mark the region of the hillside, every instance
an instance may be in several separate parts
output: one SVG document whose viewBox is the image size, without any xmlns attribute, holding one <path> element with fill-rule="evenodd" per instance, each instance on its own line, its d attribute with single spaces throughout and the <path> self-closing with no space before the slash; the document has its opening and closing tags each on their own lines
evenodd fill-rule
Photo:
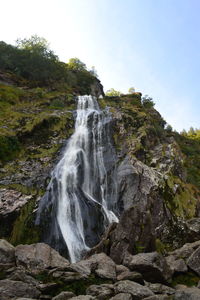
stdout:
<svg viewBox="0 0 200 300">
<path fill-rule="evenodd" d="M 74 132 L 77 102 L 77 95 L 90 94 L 97 96 L 104 95 L 98 99 L 102 113 L 105 117 L 103 131 L 109 138 L 101 137 L 104 144 L 101 149 L 105 167 L 105 176 L 108 183 L 108 190 L 111 195 L 111 182 L 115 181 L 116 203 L 116 213 L 120 222 L 110 224 L 102 236 L 97 231 L 98 241 L 87 254 L 88 258 L 94 254 L 94 261 L 88 262 L 92 272 L 92 263 L 96 268 L 102 263 L 101 259 L 113 260 L 111 264 L 124 265 L 130 268 L 134 255 L 156 253 L 168 256 L 172 255 L 181 259 L 182 249 L 175 251 L 186 243 L 192 243 L 185 259 L 199 247 L 200 229 L 200 139 L 198 134 L 180 134 L 172 130 L 154 107 L 154 103 L 140 93 L 111 97 L 105 96 L 100 82 L 78 59 L 73 66 L 64 66 L 53 56 L 47 57 L 40 53 L 35 53 L 34 59 L 42 58 L 47 66 L 50 61 L 58 71 L 66 69 L 60 79 L 52 76 L 37 78 L 37 73 L 32 77 L 33 64 L 29 57 L 30 49 L 19 49 L 1 42 L 0 47 L 1 54 L 7 53 L 0 62 L 0 238 L 6 240 L 16 246 L 15 250 L 3 241 L 3 249 L 7 247 L 17 257 L 16 250 L 25 247 L 24 253 L 26 257 L 26 246 L 17 246 L 21 244 L 30 244 L 47 241 L 45 237 L 51 228 L 50 219 L 54 207 L 50 204 L 42 215 L 43 221 L 39 225 L 35 223 L 37 212 L 51 178 L 52 171 L 62 156 L 70 137 Z M 80 295 L 90 285 L 96 282 L 96 277 L 89 276 L 89 281 L 83 281 L 83 288 L 80 292 L 75 284 L 74 290 Z M 22 56 L 27 65 L 26 73 L 19 63 L 21 58 L 16 62 L 16 55 Z M 185 274 L 197 283 L 199 274 L 190 273 L 186 267 Z M 86 260 L 75 269 L 83 276 Z M 114 278 L 108 276 L 107 280 L 99 280 L 97 284 L 113 283 Z M 50 243 L 49 244 L 66 256 L 66 249 Z M 55 251 L 37 244 L 29 247 L 34 252 L 37 247 L 44 247 L 47 251 Z M 43 284 L 54 279 L 48 273 L 48 278 L 42 277 Z M 197 273 L 192 263 L 187 261 L 187 266 Z M 98 275 L 105 279 L 104 272 L 100 269 Z M 157 274 L 153 282 L 160 282 Z M 162 269 L 163 282 L 167 283 Z M 59 289 L 64 283 L 58 280 Z M 79 280 L 84 278 L 76 274 Z M 94 124 L 98 123 L 94 117 Z M 71 266 L 70 273 L 75 266 Z M 74 78 L 72 83 L 70 75 Z M 100 216 L 97 223 L 101 221 Z M 112 299 L 107 297 L 101 299 Z"/>
</svg>

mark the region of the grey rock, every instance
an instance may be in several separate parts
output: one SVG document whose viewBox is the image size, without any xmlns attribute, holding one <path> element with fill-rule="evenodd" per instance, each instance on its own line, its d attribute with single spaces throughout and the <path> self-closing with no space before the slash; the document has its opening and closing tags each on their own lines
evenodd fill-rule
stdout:
<svg viewBox="0 0 200 300">
<path fill-rule="evenodd" d="M 45 269 L 50 269 L 52 268 L 69 266 L 69 262 L 56 251 L 46 244 L 42 243 L 36 243 L 38 244 L 26 245 L 21 245 L 17 246 L 15 252 L 16 262 L 17 266 L 22 266 L 32 271 L 37 273 Z"/>
<path fill-rule="evenodd" d="M 143 299 L 145 300 L 172 300 L 171 296 L 165 295 L 154 295 L 156 296 L 152 296 L 145 298 Z"/>
<path fill-rule="evenodd" d="M 15 262 L 15 248 L 9 243 L 5 240 L 1 239 L 0 239 L 0 264 L 14 264 Z"/>
<path fill-rule="evenodd" d="M 145 284 L 153 293 L 158 294 L 162 294 L 173 295 L 175 293 L 175 289 L 172 288 L 162 284 L 157 283 L 153 283 L 145 282 Z"/>
<path fill-rule="evenodd" d="M 187 266 L 185 262 L 182 258 L 178 259 L 174 259 L 176 258 L 172 255 L 171 255 L 167 257 L 166 258 L 167 262 L 170 267 L 170 269 L 171 269 L 173 273 L 186 273 L 188 270 Z"/>
<path fill-rule="evenodd" d="M 8 279 L 10 280 L 17 281 L 21 281 L 36 286 L 38 285 L 38 281 L 31 276 L 27 274 L 26 273 L 23 269 L 16 269 L 15 271 L 10 274 L 9 273 Z"/>
<path fill-rule="evenodd" d="M 120 293 L 116 295 L 113 297 L 109 299 L 111 300 L 131 300 L 132 298 L 131 294 L 127 293 Z"/>
<path fill-rule="evenodd" d="M 78 272 L 83 273 L 81 274 L 89 275 L 93 272 L 95 272 L 98 277 L 109 279 L 116 279 L 116 266 L 112 259 L 109 257 L 104 253 L 99 253 L 101 254 L 96 254 L 92 255 L 89 259 L 83 260 L 75 264 L 72 264 L 71 267 L 72 268 Z"/>
<path fill-rule="evenodd" d="M 133 297 L 133 299 L 138 300 L 142 299 L 146 297 L 154 295 L 152 291 L 147 287 L 143 286 L 139 284 L 128 280 L 123 280 L 125 281 L 120 281 L 114 284 L 115 293 L 117 294 L 120 293 L 130 293 Z"/>
<path fill-rule="evenodd" d="M 188 259 L 187 261 L 187 265 L 200 276 L 200 247 L 196 249 L 191 255 Z"/>
<path fill-rule="evenodd" d="M 174 256 L 175 259 L 181 259 L 179 258 L 186 259 L 199 247 L 200 247 L 200 240 L 192 243 L 187 243 L 183 245 L 184 246 L 180 248 L 175 250 L 176 251 L 169 252 L 169 256 L 170 255 Z"/>
<path fill-rule="evenodd" d="M 123 265 L 116 265 L 116 271 L 117 275 L 118 275 L 124 272 L 130 271 L 128 268 Z"/>
<path fill-rule="evenodd" d="M 174 300 L 199 300 L 200 298 L 200 289 L 196 288 L 187 288 L 180 290 L 176 291 L 175 295 L 174 296 Z"/>
<path fill-rule="evenodd" d="M 144 281 L 142 275 L 140 273 L 136 272 L 124 271 L 126 272 L 124 272 L 117 276 L 117 280 L 119 281 L 124 280 L 129 280 L 134 281 L 143 285 L 144 283 Z"/>
<path fill-rule="evenodd" d="M 112 284 L 104 284 L 100 285 L 92 285 L 86 290 L 86 294 L 93 296 L 100 300 L 108 299 L 108 297 L 110 297 L 114 295 L 114 288 Z"/>
<path fill-rule="evenodd" d="M 142 253 L 132 256 L 134 255 L 127 255 L 124 260 L 124 265 L 128 266 L 131 270 L 140 272 L 145 280 L 152 282 L 165 282 L 170 279 L 172 273 L 167 263 L 165 258 L 160 254 L 156 252 L 151 252 L 153 253 Z"/>
<path fill-rule="evenodd" d="M 93 300 L 98 299 L 92 296 L 86 295 L 80 295 L 72 298 L 70 299 L 72 300 Z"/>
<path fill-rule="evenodd" d="M 23 282 L 18 281 L 6 280 L 8 279 L 4 280 L 1 280 L 0 283 L 0 299 L 3 300 L 8 300 L 19 297 L 23 297 L 34 298 L 38 299 L 40 295 L 40 291 L 35 287 L 34 286 Z"/>
<path fill-rule="evenodd" d="M 51 299 L 54 300 L 67 300 L 73 298 L 71 297 L 76 297 L 74 293 L 73 292 L 69 292 L 65 291 L 67 292 L 62 292 L 56 296 Z"/>
</svg>

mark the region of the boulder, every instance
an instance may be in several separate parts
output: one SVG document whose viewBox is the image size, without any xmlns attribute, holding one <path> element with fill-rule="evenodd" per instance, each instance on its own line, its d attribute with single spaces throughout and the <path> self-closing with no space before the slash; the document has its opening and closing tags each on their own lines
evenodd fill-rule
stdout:
<svg viewBox="0 0 200 300">
<path fill-rule="evenodd" d="M 188 259 L 187 261 L 187 265 L 200 276 L 200 247 L 198 247 L 191 255 Z"/>
<path fill-rule="evenodd" d="M 97 299 L 102 300 L 107 299 L 114 295 L 114 288 L 112 284 L 104 284 L 100 285 L 92 285 L 86 290 L 86 294 L 93 296 L 95 296 Z"/>
<path fill-rule="evenodd" d="M 117 275 L 119 275 L 124 272 L 129 271 L 130 271 L 128 268 L 122 265 L 116 265 L 116 271 Z"/>
<path fill-rule="evenodd" d="M 133 299 L 138 300 L 142 299 L 146 297 L 154 295 L 154 293 L 147 287 L 141 285 L 132 281 L 126 280 L 122 281 L 120 281 L 114 284 L 114 286 L 115 294 L 122 293 L 128 293 L 132 295 Z"/>
<path fill-rule="evenodd" d="M 36 286 L 39 284 L 38 281 L 31 276 L 26 273 L 23 269 L 18 268 L 18 269 L 15 270 L 15 271 L 8 275 L 7 279 L 15 281 L 20 281 Z"/>
<path fill-rule="evenodd" d="M 6 240 L 0 239 L 0 265 L 8 264 L 9 265 L 15 264 L 15 248 L 9 243 Z"/>
<path fill-rule="evenodd" d="M 38 289 L 32 285 L 22 282 L 18 281 L 14 281 L 6 279 L 7 280 L 1 280 L 0 283 L 0 299 L 3 300 L 8 300 L 17 298 L 22 297 L 33 298 L 38 299 L 40 295 L 40 291 L 38 291 Z"/>
<path fill-rule="evenodd" d="M 38 244 L 25 245 L 21 245 L 17 246 L 15 252 L 16 262 L 17 266 L 22 266 L 33 272 L 39 272 L 42 270 L 47 269 L 51 269 L 59 267 L 65 267 L 69 266 L 69 262 L 63 257 L 55 250 L 50 247 L 49 245 L 42 243 L 36 243 Z"/>
<path fill-rule="evenodd" d="M 145 282 L 145 286 L 147 286 L 153 293 L 158 294 L 162 294 L 173 295 L 175 293 L 175 289 L 172 288 L 168 286 L 161 284 L 157 283 L 153 283 Z"/>
<path fill-rule="evenodd" d="M 76 297 L 74 293 L 72 292 L 64 291 L 66 292 L 62 292 L 56 296 L 51 299 L 54 300 L 67 300 L 73 298 L 71 297 Z"/>
<path fill-rule="evenodd" d="M 81 295 L 71 298 L 71 300 L 95 300 L 96 298 L 92 296 L 86 295 Z"/>
<path fill-rule="evenodd" d="M 176 292 L 174 296 L 174 300 L 196 300 L 200 299 L 200 289 L 194 287 L 192 288 L 187 288 L 176 291 Z"/>
<path fill-rule="evenodd" d="M 145 280 L 152 282 L 165 282 L 169 280 L 171 276 L 172 273 L 167 263 L 165 258 L 160 254 L 156 252 L 151 252 L 153 253 L 142 253 L 132 256 L 134 255 L 127 254 L 127 255 L 124 260 L 124 265 L 130 268 L 131 270 L 140 272 Z"/>
<path fill-rule="evenodd" d="M 120 293 L 115 296 L 109 299 L 112 300 L 131 300 L 132 298 L 131 294 L 127 293 Z"/>
<path fill-rule="evenodd" d="M 117 280 L 119 281 L 124 280 L 129 280 L 137 282 L 143 285 L 144 285 L 144 281 L 141 274 L 137 272 L 134 272 L 126 271 L 117 276 Z"/>
<path fill-rule="evenodd" d="M 167 262 L 170 267 L 170 269 L 171 269 L 173 273 L 186 273 L 188 270 L 187 266 L 185 262 L 182 258 L 176 260 L 174 256 L 173 255 L 169 255 L 171 256 L 166 257 Z"/>
<path fill-rule="evenodd" d="M 200 240 L 192 243 L 187 243 L 183 245 L 184 246 L 171 252 L 169 252 L 169 256 L 170 255 L 174 256 L 175 259 L 181 259 L 179 258 L 186 259 L 199 247 L 200 247 Z"/>
<path fill-rule="evenodd" d="M 93 272 L 98 276 L 102 278 L 110 279 L 115 280 L 116 278 L 116 266 L 113 260 L 104 253 L 99 253 L 101 254 L 95 254 L 91 256 L 91 257 L 87 259 L 71 265 L 71 269 L 72 268 L 78 272 L 83 273 L 81 274 L 89 275 Z"/>
</svg>

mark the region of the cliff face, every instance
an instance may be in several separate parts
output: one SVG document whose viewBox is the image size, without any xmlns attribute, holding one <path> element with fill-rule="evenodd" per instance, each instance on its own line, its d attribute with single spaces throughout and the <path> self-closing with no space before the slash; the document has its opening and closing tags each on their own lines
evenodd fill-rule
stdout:
<svg viewBox="0 0 200 300">
<path fill-rule="evenodd" d="M 111 226 L 99 244 L 91 252 L 107 252 L 117 263 L 121 263 L 127 251 L 132 254 L 158 249 L 163 250 L 180 246 L 188 241 L 193 241 L 200 238 L 198 221 L 199 213 L 199 190 L 196 182 L 191 183 L 187 176 L 187 157 L 181 150 L 182 144 L 178 134 L 164 129 L 165 122 L 160 115 L 153 107 L 151 103 L 142 103 L 140 93 L 118 97 L 105 97 L 99 101 L 102 108 L 109 107 L 113 118 L 112 125 L 113 143 L 117 153 L 114 165 L 118 189 L 117 194 L 120 218 L 120 222 Z M 0 86 L 1 98 L 1 132 L 0 141 L 1 145 L 0 206 L 0 235 L 15 244 L 36 242 L 40 241 L 40 228 L 34 225 L 35 213 L 39 200 L 44 193 L 50 178 L 50 174 L 62 152 L 62 148 L 73 131 L 74 125 L 74 114 L 76 103 L 74 95 L 59 90 L 49 91 L 44 88 L 37 88 L 31 89 L 6 79 L 4 75 Z M 91 92 L 98 95 L 102 94 L 102 87 L 98 81 L 91 88 Z"/>
</svg>

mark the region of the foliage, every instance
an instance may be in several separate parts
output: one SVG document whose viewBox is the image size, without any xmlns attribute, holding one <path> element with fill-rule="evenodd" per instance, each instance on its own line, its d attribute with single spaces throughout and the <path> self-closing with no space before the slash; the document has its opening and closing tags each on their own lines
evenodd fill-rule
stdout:
<svg viewBox="0 0 200 300">
<path fill-rule="evenodd" d="M 81 61 L 77 58 L 71 58 L 68 63 L 68 67 L 73 70 L 79 71 L 83 71 L 86 70 L 86 65 Z"/>
<path fill-rule="evenodd" d="M 181 149 L 185 156 L 185 160 L 184 165 L 187 171 L 187 182 L 197 186 L 199 189 L 200 187 L 200 130 L 191 128 L 188 132 L 184 130 L 181 134 L 175 133 L 174 134 L 176 139 Z"/>
<path fill-rule="evenodd" d="M 143 98 L 142 96 L 142 103 L 145 108 L 149 108 L 154 107 L 155 103 L 154 103 L 152 98 L 147 95 L 146 94 Z"/>
<path fill-rule="evenodd" d="M 120 91 L 116 91 L 116 90 L 112 88 L 106 92 L 106 96 L 112 97 L 116 96 L 114 97 L 118 96 L 117 97 L 121 96 L 121 92 Z"/>
<path fill-rule="evenodd" d="M 26 80 L 25 84 L 34 87 L 42 87 L 47 86 L 53 89 L 60 89 L 62 88 L 71 92 L 73 91 L 77 94 L 81 94 L 90 93 L 90 89 L 91 85 L 96 79 L 95 75 L 90 72 L 86 69 L 86 65 L 77 58 L 70 59 L 68 64 L 61 62 L 51 49 L 50 51 L 47 41 L 43 38 L 34 35 L 29 39 L 17 39 L 17 46 L 8 45 L 4 41 L 0 42 L 0 68 L 2 71 L 11 72 L 20 78 Z"/>
<path fill-rule="evenodd" d="M 12 159 L 16 156 L 20 149 L 20 145 L 18 139 L 14 136 L 0 136 L 0 162 L 4 162 Z"/>
</svg>

